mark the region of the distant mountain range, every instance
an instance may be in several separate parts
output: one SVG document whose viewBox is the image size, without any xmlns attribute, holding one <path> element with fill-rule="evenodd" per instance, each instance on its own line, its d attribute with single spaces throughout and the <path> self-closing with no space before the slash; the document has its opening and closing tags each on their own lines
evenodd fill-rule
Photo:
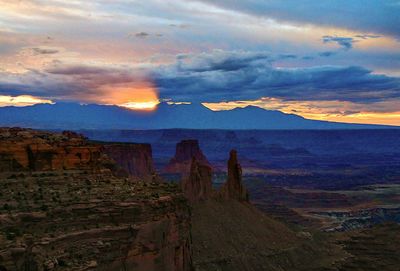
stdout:
<svg viewBox="0 0 400 271">
<path fill-rule="evenodd" d="M 95 104 L 83 105 L 75 103 L 58 103 L 54 104 L 40 104 L 23 107 L 0 107 L 0 126 L 16 126 L 43 129 L 168 129 L 173 128 L 196 129 L 350 129 L 397 128 L 394 126 L 351 124 L 311 120 L 292 114 L 286 114 L 280 111 L 268 110 L 252 106 L 223 111 L 213 111 L 200 104 L 173 104 L 161 103 L 156 110 L 152 112 L 134 111 L 121 107 L 109 105 L 99 105 Z"/>
</svg>

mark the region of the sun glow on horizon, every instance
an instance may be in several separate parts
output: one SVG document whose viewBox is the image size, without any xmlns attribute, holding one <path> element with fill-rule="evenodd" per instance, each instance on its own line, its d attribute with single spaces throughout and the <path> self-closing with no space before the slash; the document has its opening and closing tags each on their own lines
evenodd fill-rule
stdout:
<svg viewBox="0 0 400 271">
<path fill-rule="evenodd" d="M 157 105 L 160 103 L 157 99 L 156 101 L 138 102 L 129 102 L 117 105 L 119 106 L 133 110 L 154 111 L 157 107 Z"/>
<path fill-rule="evenodd" d="M 11 106 L 22 107 L 27 106 L 31 106 L 37 104 L 55 104 L 52 100 L 36 97 L 29 95 L 12 96 L 6 95 L 0 95 L 0 107 Z"/>
<path fill-rule="evenodd" d="M 146 78 L 142 78 L 142 79 L 136 82 L 124 84 L 113 84 L 102 87 L 104 95 L 101 102 L 108 104 L 112 104 L 129 109 L 133 110 L 144 111 L 151 111 L 155 110 L 160 102 L 158 96 L 158 92 L 156 87 L 150 80 L 146 80 Z"/>
<path fill-rule="evenodd" d="M 284 113 L 291 114 L 295 114 L 308 119 L 316 120 L 349 123 L 370 124 L 391 125 L 400 126 L 400 111 L 388 112 L 380 111 L 386 107 L 391 107 L 389 102 L 378 104 L 376 108 L 369 108 L 369 106 L 359 106 L 350 102 L 328 101 L 286 101 L 275 98 L 263 98 L 263 99 L 252 101 L 235 101 L 215 103 L 203 103 L 204 106 L 214 111 L 228 110 L 236 108 L 243 108 L 247 106 L 254 106 L 269 110 L 278 110 Z M 352 111 L 353 108 L 357 110 Z"/>
</svg>

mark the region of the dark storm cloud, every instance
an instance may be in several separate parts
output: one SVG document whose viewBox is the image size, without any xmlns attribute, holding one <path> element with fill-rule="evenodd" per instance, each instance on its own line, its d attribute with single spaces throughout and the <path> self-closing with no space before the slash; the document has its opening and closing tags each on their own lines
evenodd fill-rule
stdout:
<svg viewBox="0 0 400 271">
<path fill-rule="evenodd" d="M 27 94 L 32 94 L 30 93 L 29 92 L 31 88 L 31 86 L 30 85 L 26 85 L 13 83 L 5 83 L 0 82 L 0 95 L 11 95 L 13 96 Z"/>
<path fill-rule="evenodd" d="M 315 67 L 290 69 L 282 68 L 275 68 L 270 64 L 274 62 L 264 54 L 261 59 L 257 56 L 261 53 L 235 53 L 229 55 L 225 52 L 221 58 L 221 53 L 214 54 L 185 57 L 185 63 L 178 59 L 176 65 L 162 67 L 153 73 L 154 79 L 160 92 L 161 97 L 184 101 L 203 101 L 212 102 L 238 100 L 251 100 L 263 97 L 273 97 L 291 100 L 334 100 L 360 102 L 372 102 L 379 101 L 389 98 L 400 98 L 400 79 L 383 75 L 377 75 L 364 68 L 355 66 L 344 67 L 336 66 L 319 66 Z"/>
<path fill-rule="evenodd" d="M 331 0 L 326 1 L 304 0 L 287 0 L 283 1 L 279 0 L 253 0 L 249 1 L 235 0 L 223 0 L 219 1 L 207 0 L 192 0 L 204 2 L 218 6 L 224 9 L 237 11 L 268 18 L 272 18 L 278 21 L 288 22 L 296 24 L 309 24 L 338 27 L 371 33 L 391 35 L 400 38 L 400 4 L 398 0 Z"/>
<path fill-rule="evenodd" d="M 363 103 L 371 103 L 400 97 L 400 79 L 383 75 L 373 74 L 370 70 L 356 66 L 318 66 L 306 68 L 278 68 L 273 65 L 281 59 L 281 55 L 273 56 L 265 52 L 229 51 L 214 51 L 210 53 L 178 55 L 174 64 L 159 66 L 154 66 L 143 68 L 122 66 L 99 66 L 77 65 L 69 66 L 61 64 L 57 64 L 42 71 L 32 70 L 19 76 L 17 81 L 14 75 L 2 74 L 1 79 L 12 78 L 8 80 L 0 80 L 0 93 L 7 95 L 28 94 L 43 97 L 51 97 L 55 99 L 72 99 L 79 100 L 83 97 L 102 93 L 102 87 L 119 84 L 142 82 L 144 76 L 153 82 L 157 88 L 161 99 L 171 99 L 175 101 L 210 102 L 241 100 L 254 100 L 263 97 L 273 97 L 288 100 L 314 100 L 349 101 Z"/>
<path fill-rule="evenodd" d="M 217 71 L 217 70 L 229 72 L 230 71 L 236 71 L 244 69 L 251 65 L 254 65 L 258 63 L 268 64 L 274 61 L 274 57 L 271 57 L 269 53 L 261 52 L 227 52 L 219 50 L 215 50 L 212 54 L 207 54 L 205 53 L 197 55 L 189 54 L 184 55 L 184 54 L 177 56 L 177 64 L 176 68 L 183 72 L 198 72 Z"/>
<path fill-rule="evenodd" d="M 141 80 L 138 75 L 144 73 L 139 69 L 133 70 L 127 67 L 121 66 L 110 67 L 81 65 L 68 65 L 58 64 L 41 71 L 30 69 L 25 73 L 18 75 L 4 73 L 0 73 L 0 94 L 7 95 L 19 95 L 26 94 L 41 97 L 52 97 L 52 99 L 67 99 L 79 101 L 84 101 L 84 98 L 91 95 L 102 94 L 103 90 L 101 88 L 108 85 L 134 83 Z M 7 79 L 13 82 L 7 82 Z"/>
<path fill-rule="evenodd" d="M 341 46 L 344 50 L 348 50 L 352 48 L 353 46 L 353 42 L 355 42 L 355 40 L 353 38 L 349 37 L 328 36 L 323 36 L 322 40 L 323 40 L 324 43 L 336 43 Z"/>
</svg>

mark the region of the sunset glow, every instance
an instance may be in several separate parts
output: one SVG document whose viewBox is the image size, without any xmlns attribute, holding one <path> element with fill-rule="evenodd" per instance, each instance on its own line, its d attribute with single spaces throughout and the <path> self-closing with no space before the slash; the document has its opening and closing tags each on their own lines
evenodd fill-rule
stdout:
<svg viewBox="0 0 400 271">
<path fill-rule="evenodd" d="M 171 104 L 188 103 L 204 103 L 213 110 L 221 110 L 252 105 L 319 120 L 400 125 L 400 42 L 399 20 L 400 6 L 397 0 L 369 1 L 354 0 L 340 4 L 335 1 L 319 3 L 288 1 L 212 1 L 206 0 L 190 1 L 176 0 L 172 7 L 168 1 L 151 0 L 139 4 L 134 1 L 31 1 L 0 1 L 0 96 L 0 106 L 10 105 L 21 106 L 54 101 L 116 105 L 136 110 L 157 110 L 158 101 L 167 101 Z"/>
<path fill-rule="evenodd" d="M 142 79 L 142 81 L 126 84 L 120 84 L 108 85 L 102 88 L 104 95 L 102 98 L 102 102 L 109 104 L 113 104 L 130 109 L 134 110 L 138 110 L 151 111 L 156 109 L 159 102 L 157 89 L 151 81 L 147 81 Z"/>
<path fill-rule="evenodd" d="M 150 111 L 155 110 L 157 106 L 159 103 L 159 101 L 151 101 L 147 102 L 130 102 L 122 104 L 119 105 L 119 106 L 134 110 L 143 110 Z"/>
<path fill-rule="evenodd" d="M 9 106 L 15 106 L 20 107 L 25 106 L 29 106 L 37 104 L 50 104 L 54 103 L 51 100 L 45 99 L 40 98 L 27 95 L 16 96 L 12 96 L 0 95 L 0 107 Z"/>
<path fill-rule="evenodd" d="M 203 103 L 203 105 L 214 111 L 229 110 L 236 108 L 243 108 L 247 106 L 255 106 L 269 110 L 277 110 L 289 114 L 296 114 L 308 119 L 350 123 L 375 124 L 400 125 L 400 111 L 397 111 L 389 113 L 384 112 L 385 107 L 391 107 L 390 103 L 381 103 L 373 107 L 367 104 L 363 105 L 359 105 L 348 102 L 332 101 L 285 101 L 273 98 L 264 98 L 256 101 L 237 101 L 217 103 Z M 352 111 L 352 109 L 356 109 L 358 111 Z"/>
</svg>

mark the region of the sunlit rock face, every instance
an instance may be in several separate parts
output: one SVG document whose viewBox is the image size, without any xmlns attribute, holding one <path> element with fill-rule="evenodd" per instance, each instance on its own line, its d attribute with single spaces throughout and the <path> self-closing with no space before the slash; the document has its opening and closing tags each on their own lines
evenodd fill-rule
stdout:
<svg viewBox="0 0 400 271">
<path fill-rule="evenodd" d="M 193 156 L 199 163 L 210 166 L 210 164 L 207 159 L 204 155 L 199 146 L 198 140 L 189 139 L 191 140 L 183 140 L 176 145 L 176 151 L 175 156 L 171 159 L 169 163 L 166 167 L 164 171 L 167 173 L 179 173 L 185 175 L 187 175 L 190 171 Z"/>
<path fill-rule="evenodd" d="M 228 199 L 235 199 L 241 201 L 248 201 L 248 193 L 242 182 L 242 170 L 241 166 L 238 161 L 237 156 L 237 150 L 231 150 L 229 159 L 227 165 L 228 175 L 226 183 L 223 186 L 220 191 L 223 198 Z"/>
<path fill-rule="evenodd" d="M 102 164 L 102 160 L 106 158 L 102 154 L 102 146 L 90 143 L 81 135 L 71 132 L 65 132 L 58 134 L 19 128 L 0 128 L 0 171 L 28 170 L 33 171 L 63 170 L 84 169 L 94 169 L 98 167 Z"/>
<path fill-rule="evenodd" d="M 108 144 L 104 145 L 104 149 L 105 153 L 119 165 L 129 176 L 146 181 L 152 181 L 159 180 L 154 167 L 152 155 L 152 148 L 150 144 L 123 143 L 116 143 L 114 144 Z"/>
<path fill-rule="evenodd" d="M 183 177 L 181 185 L 182 185 L 182 189 L 187 199 L 191 202 L 196 202 L 204 200 L 211 198 L 212 194 L 212 169 L 208 164 L 203 164 L 194 157 L 193 156 L 191 164 L 190 171 L 188 176 Z"/>
</svg>

